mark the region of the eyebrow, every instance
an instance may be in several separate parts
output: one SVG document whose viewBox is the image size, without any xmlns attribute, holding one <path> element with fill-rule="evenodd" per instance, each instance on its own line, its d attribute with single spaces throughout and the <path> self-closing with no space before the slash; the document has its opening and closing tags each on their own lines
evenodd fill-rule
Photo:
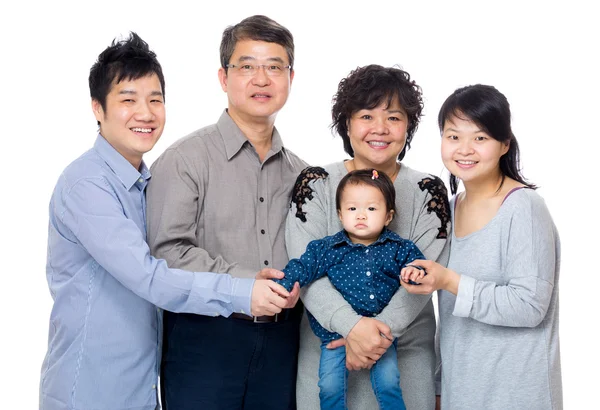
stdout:
<svg viewBox="0 0 600 410">
<path fill-rule="evenodd" d="M 460 131 L 456 129 L 452 128 L 447 128 L 443 131 L 446 132 L 452 132 L 459 133 Z M 486 132 L 480 129 L 478 129 L 473 132 L 474 133 L 484 133 Z"/>
<path fill-rule="evenodd" d="M 137 91 L 130 89 L 124 89 L 120 91 L 119 90 L 119 95 L 136 95 L 138 94 Z M 151 96 L 161 96 L 164 94 L 160 91 L 155 90 L 150 93 Z"/>
<path fill-rule="evenodd" d="M 252 56 L 246 56 L 242 55 L 238 60 L 238 62 L 250 61 L 254 61 L 258 60 L 254 57 Z M 282 58 L 278 57 L 270 57 L 266 59 L 266 61 L 273 62 L 278 62 L 283 64 L 284 62 Z"/>
</svg>

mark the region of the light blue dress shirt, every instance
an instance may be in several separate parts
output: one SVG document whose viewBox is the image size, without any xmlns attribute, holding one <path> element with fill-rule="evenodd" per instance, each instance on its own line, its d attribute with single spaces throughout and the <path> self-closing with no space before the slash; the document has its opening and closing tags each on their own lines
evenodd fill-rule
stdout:
<svg viewBox="0 0 600 410">
<path fill-rule="evenodd" d="M 139 172 L 99 134 L 93 148 L 69 165 L 60 177 L 51 199 L 48 241 L 47 279 L 54 302 L 50 320 L 48 349 L 42 368 L 40 387 L 40 410 L 153 410 L 157 408 L 157 382 L 160 359 L 161 324 L 159 308 L 177 312 L 228 316 L 233 312 L 249 313 L 254 280 L 234 278 L 227 274 L 195 273 L 168 268 L 165 261 L 153 258 L 146 243 L 146 208 L 145 189 L 151 174 L 143 162 Z"/>
</svg>

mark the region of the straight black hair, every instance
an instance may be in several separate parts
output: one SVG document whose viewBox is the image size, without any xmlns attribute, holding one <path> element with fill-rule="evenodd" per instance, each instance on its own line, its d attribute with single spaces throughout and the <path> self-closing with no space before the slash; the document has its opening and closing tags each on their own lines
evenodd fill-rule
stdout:
<svg viewBox="0 0 600 410">
<path fill-rule="evenodd" d="M 511 128 L 511 115 L 509 102 L 505 96 L 493 86 L 477 84 L 457 89 L 446 99 L 441 108 L 438 117 L 439 130 L 443 133 L 445 123 L 453 118 L 457 118 L 474 122 L 487 134 L 498 141 L 509 144 L 509 149 L 500 159 L 499 164 L 502 177 L 500 188 L 507 176 L 533 189 L 537 188 L 534 184 L 527 182 L 520 169 L 520 152 L 517 140 Z M 453 195 L 457 192 L 459 181 L 457 177 L 450 174 L 450 188 Z"/>
</svg>

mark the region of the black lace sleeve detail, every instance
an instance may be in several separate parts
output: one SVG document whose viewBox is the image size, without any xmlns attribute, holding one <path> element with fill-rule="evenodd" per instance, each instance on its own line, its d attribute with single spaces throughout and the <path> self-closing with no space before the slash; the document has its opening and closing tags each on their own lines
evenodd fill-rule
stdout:
<svg viewBox="0 0 600 410">
<path fill-rule="evenodd" d="M 303 222 L 306 222 L 306 212 L 302 211 L 303 204 L 305 204 L 307 199 L 312 201 L 313 197 L 313 190 L 308 185 L 310 181 L 327 178 L 328 174 L 322 167 L 306 167 L 298 176 L 295 183 L 292 195 L 292 203 L 296 204 L 296 212 L 295 216 Z"/>
<path fill-rule="evenodd" d="M 418 183 L 419 187 L 422 191 L 427 190 L 431 196 L 431 199 L 426 203 L 428 213 L 435 212 L 439 219 L 440 219 L 441 225 L 438 229 L 437 239 L 444 239 L 448 238 L 448 232 L 447 227 L 450 221 L 450 208 L 448 198 L 447 190 L 442 180 L 438 177 L 431 175 L 431 178 L 424 178 Z"/>
</svg>

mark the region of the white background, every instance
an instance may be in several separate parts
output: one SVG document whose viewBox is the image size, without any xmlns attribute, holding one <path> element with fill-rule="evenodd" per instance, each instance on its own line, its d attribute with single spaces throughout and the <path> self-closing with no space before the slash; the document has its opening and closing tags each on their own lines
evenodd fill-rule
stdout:
<svg viewBox="0 0 600 410">
<path fill-rule="evenodd" d="M 296 73 L 289 101 L 275 122 L 287 146 L 311 164 L 322 165 L 345 158 L 341 141 L 329 131 L 331 98 L 340 79 L 355 67 L 368 64 L 401 65 L 422 86 L 427 110 L 405 161 L 406 165 L 447 178 L 438 154 L 440 141 L 435 118 L 442 102 L 455 88 L 474 83 L 493 84 L 508 97 L 512 107 L 514 130 L 521 146 L 524 176 L 539 185 L 561 234 L 563 255 L 560 289 L 560 321 L 565 409 L 582 409 L 590 406 L 598 379 L 598 343 L 594 336 L 598 322 L 597 288 L 600 283 L 597 261 L 600 226 L 598 219 L 598 99 L 600 92 L 598 53 L 600 31 L 589 2 L 509 2 L 344 1 L 296 2 L 232 1 L 196 2 L 161 1 L 36 2 L 21 0 L 18 5 L 0 5 L 0 90 L 0 179 L 1 279 L 0 363 L 4 380 L 0 386 L 1 409 L 35 409 L 37 405 L 39 374 L 46 347 L 51 298 L 47 288 L 45 269 L 48 200 L 61 169 L 93 144 L 97 129 L 90 107 L 87 79 L 92 63 L 113 38 L 136 30 L 158 55 L 166 76 L 167 127 L 159 144 L 145 157 L 148 165 L 173 141 L 200 127 L 216 122 L 227 101 L 217 82 L 220 36 L 225 27 L 253 14 L 265 14 L 291 29 L 296 41 Z"/>
</svg>

